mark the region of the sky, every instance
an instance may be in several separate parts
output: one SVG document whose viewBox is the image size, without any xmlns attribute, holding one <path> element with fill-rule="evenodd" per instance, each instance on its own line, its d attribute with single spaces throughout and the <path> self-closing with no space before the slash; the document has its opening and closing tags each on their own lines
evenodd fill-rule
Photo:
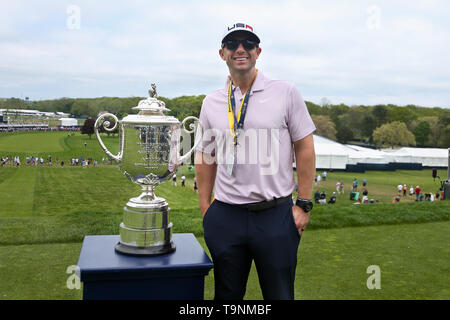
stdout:
<svg viewBox="0 0 450 320">
<path fill-rule="evenodd" d="M 320 104 L 326 101 L 333 104 L 362 105 L 389 104 L 405 105 L 412 104 L 429 107 L 450 107 L 450 1 L 440 0 L 307 1 L 242 1 L 114 0 L 104 1 L 66 0 L 50 1 L 0 0 L 0 98 L 14 97 L 33 100 L 54 99 L 64 97 L 79 98 L 108 96 L 113 97 L 146 97 L 151 83 L 156 83 L 158 95 L 170 98 L 186 95 L 206 94 L 224 86 L 229 70 L 218 54 L 224 30 L 235 23 L 245 23 L 252 26 L 261 39 L 262 52 L 257 62 L 257 68 L 269 78 L 286 80 L 295 84 L 305 100 Z"/>
</svg>

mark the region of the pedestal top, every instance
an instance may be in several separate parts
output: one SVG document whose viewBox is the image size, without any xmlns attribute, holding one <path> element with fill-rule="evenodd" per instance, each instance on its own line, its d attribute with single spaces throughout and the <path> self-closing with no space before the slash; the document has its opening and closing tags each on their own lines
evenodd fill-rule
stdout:
<svg viewBox="0 0 450 320">
<path fill-rule="evenodd" d="M 173 234 L 172 239 L 176 246 L 176 250 L 174 252 L 157 256 L 130 256 L 117 253 L 114 248 L 120 239 L 120 235 L 85 236 L 78 262 L 81 281 L 98 280 L 108 279 L 112 277 L 117 278 L 149 278 L 156 277 L 171 273 L 203 273 L 206 275 L 213 266 L 213 264 L 195 237 L 192 233 L 182 233 L 178 234 Z"/>
</svg>

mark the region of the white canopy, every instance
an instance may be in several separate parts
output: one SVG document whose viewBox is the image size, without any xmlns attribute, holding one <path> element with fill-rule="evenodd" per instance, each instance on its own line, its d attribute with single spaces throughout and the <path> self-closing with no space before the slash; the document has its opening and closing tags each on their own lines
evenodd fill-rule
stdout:
<svg viewBox="0 0 450 320">
<path fill-rule="evenodd" d="M 394 158 L 395 162 L 403 162 L 422 163 L 422 166 L 431 167 L 448 167 L 448 161 L 449 153 L 448 149 L 432 148 L 415 148 L 405 147 L 396 150 L 388 149 L 382 150 Z"/>
<path fill-rule="evenodd" d="M 449 153 L 447 149 L 431 148 L 403 148 L 395 150 L 391 149 L 376 150 L 368 148 L 352 145 L 345 145 L 321 136 L 313 135 L 316 155 L 316 168 L 321 169 L 346 169 L 347 164 L 351 165 L 355 165 L 359 163 L 376 164 L 386 164 L 394 162 L 401 163 L 420 163 L 426 167 L 447 167 Z"/>
<path fill-rule="evenodd" d="M 346 166 L 349 160 L 349 151 L 347 147 L 341 144 L 324 137 L 313 135 L 316 157 L 316 168 L 325 169 L 346 169 Z"/>
<path fill-rule="evenodd" d="M 354 145 L 346 145 L 349 149 L 349 164 L 365 163 L 369 163 L 386 164 L 391 162 L 387 154 L 381 151 L 363 147 Z"/>
<path fill-rule="evenodd" d="M 78 124 L 77 119 L 71 118 L 62 118 L 58 119 L 61 121 L 61 126 L 66 127 L 64 126 L 69 126 L 69 127 L 73 126 L 77 126 Z"/>
</svg>

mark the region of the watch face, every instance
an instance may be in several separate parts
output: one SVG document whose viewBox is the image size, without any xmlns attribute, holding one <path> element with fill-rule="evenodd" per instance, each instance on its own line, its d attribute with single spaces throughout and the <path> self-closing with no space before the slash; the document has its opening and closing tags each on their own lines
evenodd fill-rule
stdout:
<svg viewBox="0 0 450 320">
<path fill-rule="evenodd" d="M 313 206 L 313 205 L 312 201 L 305 201 L 297 200 L 296 205 L 300 207 L 306 212 L 310 212 L 312 210 Z"/>
</svg>

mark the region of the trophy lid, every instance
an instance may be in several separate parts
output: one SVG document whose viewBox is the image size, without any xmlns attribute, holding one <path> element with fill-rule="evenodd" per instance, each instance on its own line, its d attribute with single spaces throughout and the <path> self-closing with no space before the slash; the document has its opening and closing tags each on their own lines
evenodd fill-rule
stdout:
<svg viewBox="0 0 450 320">
<path fill-rule="evenodd" d="M 152 83 L 150 88 L 148 92 L 149 92 L 149 98 L 141 100 L 139 102 L 137 106 L 132 108 L 133 109 L 139 110 L 139 115 L 154 114 L 158 114 L 163 115 L 164 112 L 170 111 L 170 109 L 166 108 L 164 102 L 157 99 L 156 84 Z"/>
<path fill-rule="evenodd" d="M 145 99 L 139 101 L 138 105 L 131 109 L 139 110 L 138 114 L 131 114 L 122 119 L 121 123 L 142 124 L 175 124 L 179 123 L 179 120 L 172 116 L 166 115 L 163 113 L 171 110 L 166 108 L 164 102 L 157 99 L 156 86 L 155 84 L 151 84 L 151 88 L 149 90 L 149 97 Z"/>
</svg>

